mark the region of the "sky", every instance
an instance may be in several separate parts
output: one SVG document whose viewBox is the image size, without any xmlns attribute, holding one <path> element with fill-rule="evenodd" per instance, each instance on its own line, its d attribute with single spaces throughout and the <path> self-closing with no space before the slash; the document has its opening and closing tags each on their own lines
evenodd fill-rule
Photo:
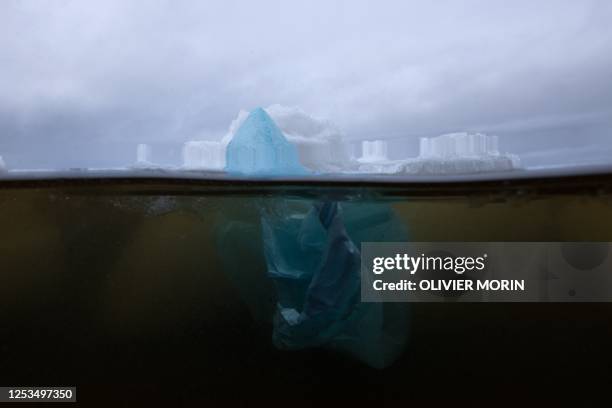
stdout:
<svg viewBox="0 0 612 408">
<path fill-rule="evenodd" d="M 133 163 L 138 142 L 153 145 L 153 159 L 165 164 L 180 164 L 181 144 L 188 140 L 219 140 L 240 110 L 275 104 L 298 106 L 310 114 L 330 120 L 342 130 L 348 140 L 388 139 L 397 155 L 415 155 L 419 137 L 458 131 L 480 131 L 499 135 L 502 149 L 540 162 L 586 158 L 608 149 L 612 156 L 612 2 L 583 0 L 495 1 L 327 1 L 102 0 L 4 0 L 0 2 L 0 154 L 10 168 L 118 166 Z"/>
</svg>

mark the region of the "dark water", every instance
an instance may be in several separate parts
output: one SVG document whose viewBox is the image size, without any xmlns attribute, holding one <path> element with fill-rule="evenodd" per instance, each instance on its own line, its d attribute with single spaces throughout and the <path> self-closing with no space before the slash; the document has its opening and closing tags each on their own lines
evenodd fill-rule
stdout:
<svg viewBox="0 0 612 408">
<path fill-rule="evenodd" d="M 383 205 L 392 209 L 394 221 L 406 228 L 412 241 L 612 241 L 612 177 L 602 176 L 529 181 L 426 185 L 227 183 L 145 180 L 68 180 L 0 182 L 0 323 L 0 385 L 77 385 L 79 402 L 102 405 L 109 402 L 189 402 L 220 398 L 249 400 L 280 399 L 294 405 L 308 399 L 382 400 L 452 398 L 494 398 L 500 401 L 527 396 L 555 399 L 606 396 L 612 377 L 612 304 L 512 304 L 462 303 L 453 297 L 442 303 L 405 304 L 406 320 L 409 336 L 403 352 L 388 368 L 375 369 L 347 355 L 320 347 L 296 351 L 281 351 L 272 344 L 271 315 L 276 299 L 265 275 L 258 207 L 281 200 L 306 203 L 332 199 L 357 211 Z M 229 225 L 240 226 L 246 233 L 224 234 Z M 235 264 L 244 267 L 244 275 L 236 272 Z"/>
</svg>

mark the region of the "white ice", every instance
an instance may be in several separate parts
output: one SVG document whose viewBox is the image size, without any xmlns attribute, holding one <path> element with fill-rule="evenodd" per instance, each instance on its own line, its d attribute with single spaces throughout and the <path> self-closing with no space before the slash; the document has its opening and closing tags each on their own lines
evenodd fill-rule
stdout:
<svg viewBox="0 0 612 408">
<path fill-rule="evenodd" d="M 226 144 L 220 141 L 189 141 L 184 144 L 183 149 L 183 167 L 189 169 L 222 170 L 225 166 L 225 158 Z"/>
<path fill-rule="evenodd" d="M 437 137 L 420 139 L 420 151 L 418 157 L 401 160 L 360 160 L 359 173 L 384 174 L 435 175 L 466 174 L 489 172 L 508 171 L 522 167 L 518 156 L 511 154 L 500 154 L 498 147 L 498 137 L 479 133 L 473 134 L 463 132 L 442 135 Z M 368 149 L 376 152 L 379 146 L 373 147 L 369 144 Z"/>
<path fill-rule="evenodd" d="M 381 162 L 388 161 L 388 145 L 386 141 L 382 140 L 376 140 L 372 141 L 362 141 L 362 156 L 359 160 L 360 162 L 365 163 Z"/>
<path fill-rule="evenodd" d="M 289 151 L 285 145 L 285 141 L 296 150 L 299 159 L 298 164 L 315 173 L 426 174 L 464 174 L 512 170 L 521 166 L 519 158 L 511 154 L 503 154 L 499 152 L 498 137 L 484 134 L 463 132 L 446 134 L 430 138 L 421 138 L 419 156 L 400 160 L 390 160 L 388 153 L 388 142 L 384 140 L 371 140 L 362 142 L 362 156 L 357 161 L 353 158 L 349 144 L 345 142 L 343 133 L 331 122 L 314 117 L 306 113 L 301 108 L 272 105 L 257 113 L 261 127 L 271 127 L 267 119 L 263 118 L 262 111 L 280 131 L 283 142 L 275 131 L 266 140 L 281 151 Z M 190 169 L 204 169 L 211 170 L 236 169 L 240 167 L 238 162 L 231 165 L 226 161 L 229 156 L 227 149 L 253 112 L 241 110 L 231 123 L 225 136 L 220 141 L 192 141 L 185 143 L 183 150 L 183 167 Z M 247 154 L 249 163 L 244 170 L 262 173 L 262 159 L 272 160 L 270 167 L 264 172 L 270 172 L 272 167 L 284 166 L 270 150 L 258 148 Z M 258 143 L 265 139 L 252 136 L 259 133 L 254 129 L 250 129 L 252 142 Z M 260 153 L 265 155 L 259 158 Z"/>
<path fill-rule="evenodd" d="M 446 159 L 457 158 L 495 156 L 499 155 L 498 146 L 498 137 L 479 133 L 472 134 L 465 132 L 445 134 L 437 137 L 420 139 L 420 152 L 419 157 L 427 159 L 432 158 Z"/>
<path fill-rule="evenodd" d="M 150 146 L 146 144 L 138 144 L 136 154 L 136 166 L 141 167 L 148 167 L 152 166 L 152 150 Z"/>
</svg>

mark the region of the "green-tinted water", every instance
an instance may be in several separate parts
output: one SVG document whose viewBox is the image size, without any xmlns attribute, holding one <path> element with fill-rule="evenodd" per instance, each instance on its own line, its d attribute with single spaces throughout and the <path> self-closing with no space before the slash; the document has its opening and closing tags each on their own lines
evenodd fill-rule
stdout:
<svg viewBox="0 0 612 408">
<path fill-rule="evenodd" d="M 391 366 L 378 370 L 343 354 L 320 348 L 284 352 L 273 347 L 271 317 L 276 299 L 264 269 L 259 208 L 289 198 L 301 205 L 332 198 L 355 210 L 389 205 L 395 215 L 393 222 L 403 224 L 413 241 L 612 241 L 612 196 L 609 177 L 587 178 L 549 181 L 427 186 L 339 185 L 205 184 L 140 180 L 5 182 L 0 190 L 0 223 L 3 235 L 0 241 L 0 385 L 78 385 L 80 401 L 130 399 L 243 397 L 248 399 L 281 397 L 291 399 L 327 397 L 356 398 L 427 398 L 433 395 L 498 395 L 505 390 L 547 396 L 590 396 L 605 390 L 611 379 L 612 304 L 511 304 L 457 303 L 455 299 L 433 304 L 404 304 L 406 320 L 409 336 L 404 352 Z M 229 224 L 244 228 L 245 234 L 223 235 Z M 244 266 L 243 276 L 227 269 L 235 264 Z"/>
</svg>

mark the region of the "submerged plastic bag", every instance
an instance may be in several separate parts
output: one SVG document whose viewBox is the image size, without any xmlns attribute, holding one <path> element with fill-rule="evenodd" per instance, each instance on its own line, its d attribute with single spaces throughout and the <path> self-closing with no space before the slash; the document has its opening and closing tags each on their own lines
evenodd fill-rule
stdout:
<svg viewBox="0 0 612 408">
<path fill-rule="evenodd" d="M 361 303 L 360 298 L 360 247 L 362 242 L 401 242 L 409 240 L 403 223 L 388 203 L 355 201 L 341 202 L 315 202 L 305 199 L 273 198 L 259 201 L 256 205 L 232 211 L 228 208 L 225 212 L 232 216 L 219 224 L 217 245 L 223 269 L 256 322 L 273 325 L 272 339 L 276 347 L 283 350 L 296 350 L 320 347 L 348 354 L 370 366 L 380 368 L 390 365 L 401 353 L 408 339 L 408 321 L 409 303 Z"/>
<path fill-rule="evenodd" d="M 274 326 L 273 339 L 275 345 L 281 349 L 294 350 L 320 346 L 348 353 L 374 367 L 382 368 L 392 363 L 402 350 L 407 338 L 406 305 L 398 305 L 360 302 L 360 254 L 358 246 L 362 240 L 374 241 L 381 236 L 387 240 L 406 240 L 405 232 L 388 206 L 377 206 L 349 207 L 349 225 L 357 239 L 357 243 L 349 236 L 341 205 L 337 202 L 330 201 L 322 203 L 316 203 L 305 216 L 295 213 L 265 209 L 261 217 L 263 242 L 268 275 L 275 283 L 278 297 L 277 308 L 273 321 Z M 389 324 L 390 317 L 395 321 Z"/>
</svg>

